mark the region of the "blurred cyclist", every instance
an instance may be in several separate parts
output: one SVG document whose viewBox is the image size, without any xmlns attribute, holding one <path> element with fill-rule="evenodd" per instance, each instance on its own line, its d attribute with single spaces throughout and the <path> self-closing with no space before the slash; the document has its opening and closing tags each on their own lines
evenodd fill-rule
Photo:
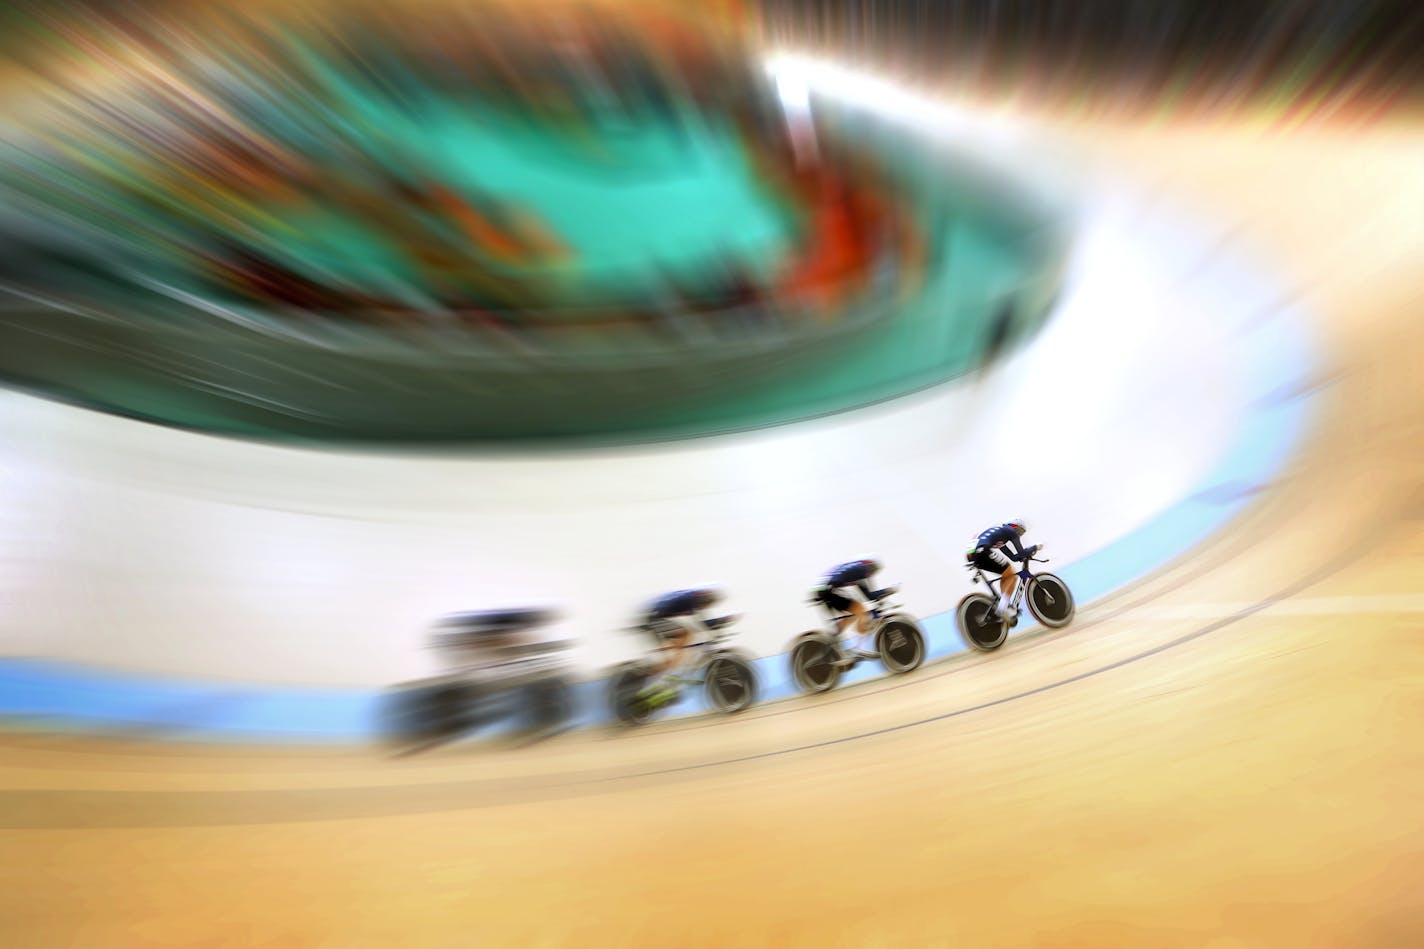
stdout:
<svg viewBox="0 0 1424 949">
<path fill-rule="evenodd" d="M 834 614 L 842 614 L 835 620 L 837 636 L 842 637 L 850 623 L 854 621 L 856 635 L 853 641 L 848 637 L 842 638 L 842 645 L 849 647 L 848 651 L 862 658 L 875 658 L 878 654 L 869 640 L 873 631 L 868 603 L 873 603 L 889 591 L 873 591 L 867 582 L 882 568 L 877 561 L 867 559 L 842 563 L 828 570 L 813 590 L 813 599 L 823 604 Z M 859 594 L 859 598 L 850 595 L 853 591 Z"/>
<path fill-rule="evenodd" d="M 1040 548 L 1036 546 L 1025 549 L 1020 540 L 1027 530 L 1024 520 L 1016 519 L 988 529 L 979 534 L 974 544 L 966 552 L 966 559 L 986 572 L 999 574 L 1002 579 L 996 613 L 1002 620 L 1011 620 L 1013 613 L 1010 602 L 1018 580 L 1015 562 L 1024 563 Z"/>
<path fill-rule="evenodd" d="M 653 677 L 639 694 L 639 698 L 648 698 L 669 689 L 676 692 L 679 682 L 678 671 L 687 664 L 688 647 L 698 644 L 703 636 L 694 637 L 694 633 L 703 633 L 709 626 L 703 612 L 721 598 L 721 592 L 708 588 L 673 591 L 658 598 L 648 608 L 641 628 L 652 633 L 658 640 L 658 651 L 663 655 L 655 667 Z"/>
</svg>

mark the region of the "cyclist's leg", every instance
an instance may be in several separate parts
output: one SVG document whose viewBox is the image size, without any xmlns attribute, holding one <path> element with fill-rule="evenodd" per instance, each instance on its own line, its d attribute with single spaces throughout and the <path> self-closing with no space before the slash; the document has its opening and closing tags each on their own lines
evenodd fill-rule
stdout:
<svg viewBox="0 0 1424 949">
<path fill-rule="evenodd" d="M 679 633 L 666 636 L 659 648 L 662 654 L 652 673 L 638 692 L 639 699 L 652 700 L 656 697 L 661 696 L 670 699 L 678 692 L 677 673 L 686 660 L 687 646 L 690 641 L 690 632 L 684 630 Z"/>
<path fill-rule="evenodd" d="M 832 589 L 824 589 L 817 592 L 817 600 L 824 605 L 834 617 L 833 624 L 837 640 L 843 639 L 848 625 L 855 619 L 855 601 L 851 600 Z M 851 616 L 844 616 L 848 612 Z"/>
<path fill-rule="evenodd" d="M 1004 570 L 1001 576 L 1001 590 L 996 609 L 1000 617 L 1007 617 L 1011 611 L 1011 600 L 1017 585 L 1017 576 L 1015 570 L 1012 566 Z"/>
<path fill-rule="evenodd" d="M 848 599 L 848 608 L 852 615 L 857 632 L 862 635 L 868 633 L 870 628 L 869 612 L 865 604 L 858 600 Z"/>
<path fill-rule="evenodd" d="M 687 650 L 691 637 L 690 631 L 683 629 L 678 633 L 668 637 L 664 644 L 665 658 L 660 670 L 665 677 L 670 676 L 685 664 L 687 654 Z"/>
<path fill-rule="evenodd" d="M 641 695 L 648 695 L 671 686 L 677 671 L 685 662 L 691 632 L 679 625 L 679 632 L 664 634 L 658 649 L 659 655 L 649 678 L 640 692 Z"/>
<path fill-rule="evenodd" d="M 1012 598 L 1017 586 L 1018 581 L 1017 568 L 1012 565 L 1004 569 L 1001 575 L 1001 595 L 1005 602 Z"/>
<path fill-rule="evenodd" d="M 849 656 L 855 652 L 864 650 L 863 639 L 869 627 L 868 612 L 864 604 L 857 600 L 843 595 L 835 590 L 827 589 L 819 594 L 818 599 L 835 615 L 839 616 L 834 622 L 835 638 L 840 649 L 848 655 L 843 661 L 847 662 L 852 661 Z"/>
<path fill-rule="evenodd" d="M 1000 591 L 996 609 L 999 616 L 1006 617 L 1009 612 L 1009 603 L 1017 581 L 1014 565 L 1002 550 L 995 548 L 981 552 L 979 565 L 989 571 L 999 573 L 1001 578 Z"/>
<path fill-rule="evenodd" d="M 873 652 L 868 641 L 872 628 L 869 610 L 864 602 L 854 599 L 847 598 L 847 609 L 851 614 L 854 625 L 842 638 L 844 645 L 853 652 L 869 653 Z"/>
</svg>

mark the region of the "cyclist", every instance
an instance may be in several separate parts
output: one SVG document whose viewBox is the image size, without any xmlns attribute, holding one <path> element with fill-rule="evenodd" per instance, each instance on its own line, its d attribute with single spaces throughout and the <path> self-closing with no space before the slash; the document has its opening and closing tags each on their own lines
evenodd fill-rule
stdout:
<svg viewBox="0 0 1424 949">
<path fill-rule="evenodd" d="M 1024 548 L 1020 540 L 1028 528 L 1022 519 L 1014 519 L 997 526 L 989 528 L 979 534 L 974 544 L 966 552 L 966 559 L 987 572 L 1000 574 L 1002 580 L 996 614 L 1003 620 L 1010 621 L 1014 617 L 1010 602 L 1018 580 L 1015 562 L 1024 563 L 1038 550 L 1039 546 Z"/>
<path fill-rule="evenodd" d="M 639 692 L 639 698 L 648 698 L 668 690 L 676 691 L 679 683 L 678 671 L 686 665 L 689 647 L 701 643 L 692 634 L 711 628 L 704 614 L 705 610 L 721 598 L 720 591 L 709 588 L 677 590 L 662 596 L 649 605 L 641 628 L 651 633 L 658 639 L 658 651 L 664 655 L 654 670 L 654 674 L 647 685 Z"/>
<path fill-rule="evenodd" d="M 813 590 L 813 598 L 839 617 L 835 621 L 837 634 L 849 655 L 872 659 L 878 655 L 869 641 L 872 631 L 870 612 L 867 606 L 887 594 L 887 590 L 873 591 L 867 582 L 881 569 L 881 564 L 874 560 L 865 559 L 842 563 L 828 570 Z M 856 634 L 853 641 L 844 635 L 848 626 L 853 620 Z M 853 591 L 858 592 L 860 599 L 849 595 Z"/>
</svg>

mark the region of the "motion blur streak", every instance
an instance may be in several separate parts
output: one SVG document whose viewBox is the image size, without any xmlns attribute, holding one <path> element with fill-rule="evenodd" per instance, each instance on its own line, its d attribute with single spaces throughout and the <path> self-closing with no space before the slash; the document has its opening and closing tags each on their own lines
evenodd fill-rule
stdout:
<svg viewBox="0 0 1424 949">
<path fill-rule="evenodd" d="M 15 390 L 0 393 L 0 672 L 48 656 L 106 660 L 77 679 L 98 707 L 124 655 L 147 671 L 194 663 L 236 675 L 376 667 L 390 684 L 428 644 L 460 689 L 451 718 L 523 717 L 539 744 L 448 743 L 421 753 L 165 742 L 14 720 L 0 739 L 0 942 L 17 946 L 759 945 L 1410 946 L 1423 934 L 1424 646 L 1424 319 L 1424 6 L 1411 2 L 725 2 L 695 6 L 665 0 L 193 4 L 15 3 L 0 11 L 0 374 Z M 1003 648 L 723 715 L 557 735 L 567 628 L 607 649 L 621 640 L 607 617 L 682 583 L 645 614 L 659 622 L 715 600 L 711 570 L 746 579 L 747 627 L 806 594 L 811 565 L 883 555 L 922 616 L 968 591 L 958 547 L 983 526 L 1022 514 L 1072 568 L 1212 472 L 1240 410 L 1304 400 L 1312 407 L 1306 443 L 1261 483 L 1215 482 L 1182 503 L 1246 502 L 1232 522 L 1193 548 L 1158 550 L 1145 578 L 1084 603 L 1066 629 L 1013 632 Z M 1247 354 L 1255 328 L 1300 319 L 1318 361 L 1285 347 Z M 195 729 L 221 704 L 253 701 L 240 685 L 174 698 Z M 1162 219 L 1190 215 L 1215 244 L 1176 243 Z M 1282 386 L 1234 375 L 1249 355 L 1281 370 Z M 1094 223 L 1108 217 L 1133 238 L 1106 255 Z M 1272 281 L 1223 280 L 1224 261 L 1247 259 Z M 369 446 L 419 443 L 458 454 L 375 453 Z M 1175 355 L 1172 372 L 1132 359 L 1154 345 Z M 0 708 L 19 706 L 19 679 L 0 678 Z M 1180 282 L 1132 309 L 1167 271 Z M 285 643 L 284 613 L 311 624 Z"/>
<path fill-rule="evenodd" d="M 1281 124 L 1340 119 L 1356 121 L 1380 118 L 1400 109 L 1418 109 L 1424 90 L 1424 9 L 1409 0 L 1374 0 L 1345 4 L 1324 0 L 1299 0 L 1285 5 L 1257 0 L 1235 3 L 1164 0 L 1146 4 L 1130 0 L 1003 2 L 996 0 L 872 0 L 833 4 L 818 0 L 762 0 L 758 34 L 765 46 L 805 51 L 932 83 L 938 91 L 988 107 L 999 105 L 1060 119 L 1170 118 L 1175 124 L 1223 119 L 1254 124 Z"/>
<path fill-rule="evenodd" d="M 740 31 L 676 13 L 676 6 L 566 3 L 525 6 L 485 2 L 468 5 L 355 3 L 306 8 L 181 10 L 155 20 L 124 7 L 16 7 L 10 38 L 30 81 L 13 83 L 19 120 L 0 155 L 8 255 L 0 274 L 7 305 L 0 372 L 15 382 L 98 407 L 189 427 L 260 436 L 408 441 L 683 435 L 767 425 L 836 410 L 963 374 L 986 358 L 973 343 L 927 354 L 915 339 L 948 322 L 968 339 L 999 269 L 1016 273 L 1026 325 L 1046 314 L 1061 250 L 1042 215 L 987 201 L 906 144 L 860 123 L 795 111 L 779 97 Z M 971 231 L 964 263 L 950 262 L 945 246 Z M 858 350 L 872 372 L 830 367 Z M 945 314 L 946 289 L 961 301 Z"/>
</svg>

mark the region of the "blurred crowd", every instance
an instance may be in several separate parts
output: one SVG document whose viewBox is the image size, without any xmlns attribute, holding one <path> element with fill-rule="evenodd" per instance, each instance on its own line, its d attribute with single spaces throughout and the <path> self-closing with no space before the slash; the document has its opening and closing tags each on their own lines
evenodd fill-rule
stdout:
<svg viewBox="0 0 1424 949">
<path fill-rule="evenodd" d="M 9 43 L 25 73 L 26 107 L 0 158 L 0 185 L 10 206 L 12 238 L 28 245 L 25 272 L 4 274 L 64 298 L 64 269 L 85 256 L 207 319 L 237 307 L 286 317 L 334 319 L 384 326 L 476 327 L 502 332 L 630 328 L 676 336 L 688 321 L 744 331 L 791 321 L 842 320 L 863 302 L 911 287 L 926 263 L 922 221 L 884 163 L 850 143 L 826 142 L 810 156 L 794 147 L 792 127 L 768 80 L 740 45 L 670 12 L 617 16 L 602 8 L 482 5 L 460 9 L 437 4 L 343 5 L 339 17 L 298 7 L 279 19 L 271 11 L 139 12 L 122 5 L 23 5 L 9 11 Z M 510 199 L 494 181 L 452 176 L 423 153 L 417 130 L 466 105 L 558 140 L 591 175 L 610 165 L 609 136 L 628 123 L 655 123 L 677 136 L 709 122 L 730 130 L 793 235 L 781 257 L 765 267 L 714 249 L 698 267 L 671 269 L 653 261 L 625 287 L 596 287 L 580 281 L 580 252 L 537 207 Z M 379 264 L 337 268 L 303 255 L 295 232 L 312 220 L 362 238 Z M 24 215 L 44 226 L 15 229 Z M 35 260 L 55 268 L 46 279 Z"/>
<path fill-rule="evenodd" d="M 1008 96 L 1056 112 L 1103 112 L 1171 109 L 1190 113 L 1255 108 L 1286 114 L 1369 115 L 1424 96 L 1424 6 L 1413 0 L 1096 0 L 1088 4 L 1077 0 L 857 0 L 845 4 L 815 0 L 760 0 L 762 40 L 772 46 L 857 60 L 986 97 Z"/>
</svg>

